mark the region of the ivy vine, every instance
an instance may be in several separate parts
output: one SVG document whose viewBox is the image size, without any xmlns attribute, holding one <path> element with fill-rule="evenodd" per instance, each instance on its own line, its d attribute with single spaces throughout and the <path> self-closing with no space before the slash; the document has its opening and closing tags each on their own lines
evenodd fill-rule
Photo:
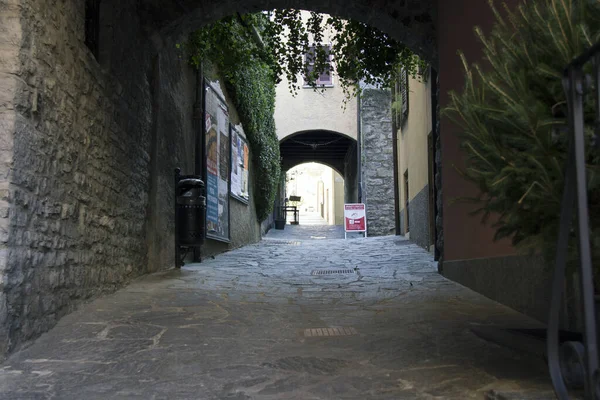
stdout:
<svg viewBox="0 0 600 400">
<path fill-rule="evenodd" d="M 299 78 L 318 90 L 317 79 L 323 71 L 333 71 L 339 79 L 339 83 L 346 95 L 347 99 L 354 97 L 360 90 L 358 82 L 385 88 L 391 86 L 397 77 L 397 72 L 401 67 L 414 77 L 422 75 L 427 63 L 415 55 L 409 48 L 377 29 L 359 21 L 343 19 L 339 17 L 311 12 L 307 19 L 303 19 L 302 10 L 282 9 L 267 12 L 268 17 L 264 26 L 265 42 L 271 53 L 272 68 L 278 77 L 283 76 L 287 78 L 290 92 L 294 94 L 300 89 Z M 326 48 L 314 44 L 322 44 L 327 33 L 331 41 L 328 55 Z M 309 72 L 304 57 L 309 53 L 314 66 Z M 329 55 L 333 63 L 328 62 Z"/>
<path fill-rule="evenodd" d="M 347 99 L 354 97 L 360 90 L 359 82 L 389 88 L 397 77 L 397 71 L 402 68 L 413 76 L 421 75 L 425 65 L 410 49 L 378 30 L 360 22 L 312 12 L 307 20 L 300 10 L 283 9 L 251 14 L 230 16 L 192 33 L 184 46 L 188 51 L 191 65 L 198 67 L 204 60 L 209 60 L 217 66 L 233 99 L 246 133 L 253 154 L 256 171 L 255 192 L 256 210 L 260 220 L 266 219 L 272 209 L 281 171 L 280 164 L 279 144 L 274 123 L 275 88 L 283 76 L 287 78 L 290 92 L 295 95 L 300 87 L 299 79 L 318 89 L 317 80 L 320 74 L 327 71 L 335 73 Z M 327 30 L 331 39 L 330 46 L 322 46 Z M 309 57 L 313 67 L 309 70 L 305 57 Z"/>
<path fill-rule="evenodd" d="M 266 17 L 261 14 L 253 14 L 242 17 L 229 17 L 191 34 L 188 42 L 185 46 L 189 53 L 191 65 L 198 67 L 204 60 L 209 60 L 216 65 L 224 79 L 228 91 L 231 95 L 247 137 L 253 158 L 253 168 L 255 169 L 254 198 L 258 221 L 265 220 L 272 211 L 281 169 L 280 164 L 279 142 L 277 137 L 274 118 L 276 77 L 269 60 L 270 56 L 254 35 L 251 27 L 261 27 Z"/>
</svg>

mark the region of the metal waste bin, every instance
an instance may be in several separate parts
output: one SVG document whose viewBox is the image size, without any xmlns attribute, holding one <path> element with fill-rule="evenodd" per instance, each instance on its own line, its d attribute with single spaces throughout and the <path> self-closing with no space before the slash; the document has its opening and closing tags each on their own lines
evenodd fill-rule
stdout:
<svg viewBox="0 0 600 400">
<path fill-rule="evenodd" d="M 191 249 L 199 248 L 204 243 L 205 237 L 205 219 L 206 199 L 204 195 L 204 183 L 198 175 L 180 175 L 180 169 L 175 169 L 175 188 L 176 192 L 175 207 L 175 227 L 176 267 L 180 267 L 183 264 L 181 255 L 183 247 L 185 250 L 184 256 Z"/>
</svg>

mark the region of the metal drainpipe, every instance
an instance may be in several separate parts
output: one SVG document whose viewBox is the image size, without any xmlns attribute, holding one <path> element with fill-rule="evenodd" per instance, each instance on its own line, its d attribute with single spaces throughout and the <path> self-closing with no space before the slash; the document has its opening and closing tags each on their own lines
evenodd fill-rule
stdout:
<svg viewBox="0 0 600 400">
<path fill-rule="evenodd" d="M 401 235 L 400 216 L 400 202 L 399 179 L 398 147 L 398 128 L 396 125 L 396 120 L 392 112 L 392 123 L 393 157 L 393 166 L 394 200 L 395 235 Z M 394 101 L 395 91 L 396 90 L 392 90 L 392 102 Z"/>
<path fill-rule="evenodd" d="M 361 120 L 361 101 L 360 90 L 357 95 L 357 170 L 358 192 L 358 203 L 362 203 L 362 156 L 362 143 Z"/>
<path fill-rule="evenodd" d="M 202 179 L 206 178 L 203 173 L 204 167 L 204 135 L 203 110 L 204 101 L 203 66 L 202 61 L 196 71 L 196 91 L 195 95 L 196 99 L 194 106 L 194 113 L 193 113 L 195 132 L 196 130 L 195 141 L 195 158 L 194 173 L 197 175 L 203 175 Z"/>
<path fill-rule="evenodd" d="M 434 225 L 433 223 L 434 230 L 433 234 L 434 238 L 434 260 L 439 261 L 441 257 L 441 252 L 437 245 L 438 241 L 438 228 L 437 224 L 438 208 L 438 190 L 436 183 L 438 172 L 438 166 L 437 161 L 438 151 L 442 151 L 438 147 L 439 125 L 438 116 L 439 103 L 438 73 L 436 68 L 430 67 L 431 95 L 431 105 L 432 127 L 432 140 L 434 148 L 433 163 L 433 187 L 434 205 L 433 209 L 434 213 Z"/>
<path fill-rule="evenodd" d="M 205 142 L 205 128 L 203 112 L 204 108 L 204 83 L 203 64 L 201 61 L 196 73 L 196 100 L 194 106 L 193 117 L 195 136 L 195 149 L 194 172 L 195 175 L 200 175 L 205 183 L 206 181 L 206 172 L 204 166 L 206 165 L 204 144 Z M 201 247 L 194 247 L 193 253 L 193 258 L 194 262 L 201 262 L 202 256 L 202 251 Z M 206 197 L 206 186 L 202 191 L 202 195 Z M 206 215 L 204 215 L 204 219 L 206 222 Z M 206 213 L 206 207 L 203 212 Z"/>
</svg>

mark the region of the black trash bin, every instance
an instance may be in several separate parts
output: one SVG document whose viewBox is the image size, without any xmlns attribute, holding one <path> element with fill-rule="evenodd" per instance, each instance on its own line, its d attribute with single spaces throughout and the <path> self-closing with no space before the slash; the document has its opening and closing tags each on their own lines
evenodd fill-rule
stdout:
<svg viewBox="0 0 600 400">
<path fill-rule="evenodd" d="M 192 178 L 183 178 L 178 183 L 177 208 L 177 219 L 179 244 L 183 246 L 201 246 L 204 242 L 204 210 L 206 206 L 206 200 L 202 193 L 204 185 L 202 179 Z"/>
<path fill-rule="evenodd" d="M 204 182 L 196 175 L 179 175 L 179 171 L 176 170 L 175 178 L 176 190 L 175 222 L 176 234 L 175 232 L 176 244 L 176 267 L 180 267 L 182 263 L 180 256 L 181 248 L 186 248 L 186 252 L 193 248 L 198 248 L 204 243 L 205 237 L 205 219 L 206 199 L 203 195 L 204 187 Z"/>
</svg>

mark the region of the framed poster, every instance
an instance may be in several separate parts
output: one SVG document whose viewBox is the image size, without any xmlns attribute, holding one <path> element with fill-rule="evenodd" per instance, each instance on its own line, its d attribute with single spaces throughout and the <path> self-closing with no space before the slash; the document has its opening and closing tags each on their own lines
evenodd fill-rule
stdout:
<svg viewBox="0 0 600 400">
<path fill-rule="evenodd" d="M 206 237 L 213 239 L 227 242 L 230 240 L 229 189 L 230 147 L 229 116 L 227 104 L 219 89 L 218 83 L 212 84 L 205 81 L 205 130 L 206 182 Z"/>
<path fill-rule="evenodd" d="M 241 125 L 231 126 L 231 176 L 230 180 L 231 184 L 231 196 L 236 199 L 248 205 L 249 199 L 248 169 L 249 167 L 249 148 Z"/>
</svg>

